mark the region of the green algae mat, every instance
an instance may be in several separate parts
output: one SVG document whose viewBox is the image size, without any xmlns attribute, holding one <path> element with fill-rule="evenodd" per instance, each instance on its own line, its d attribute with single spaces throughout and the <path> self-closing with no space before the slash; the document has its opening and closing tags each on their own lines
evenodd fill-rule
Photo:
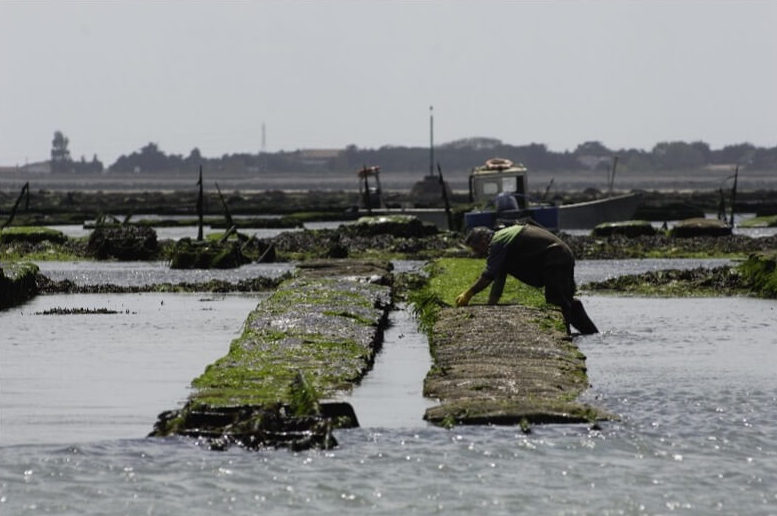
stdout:
<svg viewBox="0 0 777 516">
<path fill-rule="evenodd" d="M 175 434 L 206 438 L 214 448 L 238 444 L 248 447 L 285 446 L 300 448 L 315 446 L 327 448 L 333 445 L 332 427 L 357 425 L 352 409 L 344 403 L 321 403 L 339 392 L 349 390 L 371 367 L 380 344 L 391 304 L 390 274 L 388 264 L 351 262 L 335 264 L 310 264 L 303 268 L 299 276 L 284 282 L 248 316 L 242 335 L 233 341 L 227 354 L 206 368 L 205 372 L 191 383 L 195 390 L 182 410 L 161 413 L 152 435 L 159 436 Z"/>
</svg>

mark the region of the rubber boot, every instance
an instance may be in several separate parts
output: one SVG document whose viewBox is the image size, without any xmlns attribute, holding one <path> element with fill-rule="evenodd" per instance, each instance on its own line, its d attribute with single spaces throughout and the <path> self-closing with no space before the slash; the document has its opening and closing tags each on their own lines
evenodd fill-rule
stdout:
<svg viewBox="0 0 777 516">
<path fill-rule="evenodd" d="M 582 304 L 582 302 L 577 299 L 573 299 L 571 308 L 569 315 L 568 322 L 584 335 L 598 333 L 598 329 L 588 316 Z"/>
</svg>

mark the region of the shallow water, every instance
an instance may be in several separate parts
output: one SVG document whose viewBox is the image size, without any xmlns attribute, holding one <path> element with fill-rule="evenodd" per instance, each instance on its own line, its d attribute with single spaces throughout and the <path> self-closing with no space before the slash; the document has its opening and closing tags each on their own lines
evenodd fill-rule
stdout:
<svg viewBox="0 0 777 516">
<path fill-rule="evenodd" d="M 228 300 L 201 303 L 194 294 L 180 315 L 168 314 L 149 326 L 142 322 L 162 306 L 146 297 L 132 315 L 50 316 L 19 315 L 38 310 L 31 304 L 0 314 L 0 324 L 19 340 L 12 348 L 2 340 L 0 375 L 0 512 L 4 514 L 50 513 L 65 514 L 209 514 L 414 513 L 697 514 L 777 514 L 777 360 L 777 302 L 745 298 L 656 299 L 585 296 L 583 301 L 602 334 L 576 338 L 587 359 L 592 386 L 584 398 L 621 416 L 594 431 L 583 425 L 538 425 L 529 436 L 511 427 L 466 427 L 449 431 L 427 426 L 421 418 L 424 401 L 419 399 L 421 376 L 413 383 L 409 378 L 423 373 L 423 351 L 404 366 L 398 365 L 420 345 L 397 317 L 394 336 L 388 336 L 371 376 L 381 386 L 372 393 L 353 392 L 355 406 L 362 395 L 371 414 L 362 406 L 362 428 L 337 431 L 338 449 L 295 453 L 285 450 L 208 452 L 187 439 L 145 439 L 159 409 L 149 407 L 148 416 L 126 420 L 113 414 L 152 403 L 141 400 L 152 372 L 159 367 L 170 376 L 170 392 L 156 402 L 161 409 L 175 408 L 187 393 L 185 387 L 212 359 L 224 353 L 255 299 L 228 309 Z M 6 409 L 34 404 L 35 386 L 55 362 L 64 373 L 90 353 L 99 356 L 95 368 L 105 368 L 111 378 L 96 382 L 84 370 L 75 377 L 81 393 L 75 405 L 37 403 L 32 415 L 48 424 L 27 424 L 21 438 L 6 443 Z M 186 344 L 163 360 L 160 356 L 180 332 L 196 334 L 224 320 L 221 336 L 203 340 L 220 343 L 208 352 Z M 116 317 L 114 322 L 98 332 L 100 345 L 85 353 L 76 331 L 46 328 L 51 319 L 80 328 L 100 324 L 98 317 Z M 153 338 L 143 338 L 178 320 L 190 326 Z M 132 333 L 139 339 L 111 347 L 104 337 Z M 171 379 L 176 364 L 194 358 L 180 381 Z M 90 394 L 103 401 L 89 412 L 78 407 Z M 612 266 L 590 263 L 591 277 L 609 274 Z M 198 329 L 194 321 L 212 315 L 214 323 Z M 78 425 L 82 414 L 91 422 L 73 433 L 67 426 Z M 131 375 L 112 370 L 111 362 L 126 364 Z M 111 302 L 91 303 L 86 295 L 74 304 L 91 307 Z M 403 409 L 417 403 L 417 417 Z M 170 295 L 164 306 L 174 305 L 178 295 Z M 11 376 L 16 384 L 12 392 L 5 389 Z M 38 340 L 38 354 L 32 353 L 31 340 Z M 391 388 L 396 393 L 372 397 Z M 128 322 L 132 329 L 116 330 Z"/>
<path fill-rule="evenodd" d="M 96 440 L 146 436 L 159 412 L 177 407 L 187 397 L 189 382 L 203 371 L 204 366 L 226 353 L 231 340 L 240 335 L 247 313 L 259 303 L 259 295 L 177 294 L 143 293 L 139 294 L 62 294 L 38 296 L 26 304 L 0 313 L 0 326 L 3 330 L 0 373 L 0 445 L 42 443 L 73 443 Z M 55 308 L 106 309 L 117 313 L 57 315 L 45 314 Z"/>
<path fill-rule="evenodd" d="M 114 284 L 121 286 L 142 286 L 163 283 L 199 283 L 214 279 L 233 283 L 258 277 L 277 278 L 294 269 L 294 263 L 250 263 L 234 269 L 171 269 L 167 262 L 78 261 L 74 262 L 42 261 L 36 263 L 42 273 L 54 281 L 69 280 L 78 285 Z"/>
<path fill-rule="evenodd" d="M 415 319 L 405 305 L 390 314 L 389 327 L 385 332 L 383 345 L 375 361 L 373 369 L 350 395 L 342 398 L 354 407 L 360 426 L 367 428 L 400 428 L 426 426 L 419 420 L 427 408 L 434 405 L 435 401 L 423 397 L 421 381 L 432 365 L 427 339 L 420 333 Z M 392 410 L 386 410 L 386 406 L 391 406 Z"/>
</svg>

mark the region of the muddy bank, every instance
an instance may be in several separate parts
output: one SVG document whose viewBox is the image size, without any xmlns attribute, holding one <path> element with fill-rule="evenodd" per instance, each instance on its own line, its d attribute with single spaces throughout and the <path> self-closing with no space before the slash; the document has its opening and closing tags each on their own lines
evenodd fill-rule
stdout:
<svg viewBox="0 0 777 516">
<path fill-rule="evenodd" d="M 424 381 L 424 395 L 440 399 L 440 404 L 427 410 L 424 418 L 440 425 L 467 424 L 504 424 L 585 423 L 611 417 L 602 411 L 574 400 L 588 387 L 584 356 L 573 342 L 549 320 L 554 314 L 534 308 L 512 305 L 508 306 L 478 306 L 441 310 L 431 333 L 431 348 L 435 366 Z"/>
<path fill-rule="evenodd" d="M 70 280 L 55 281 L 42 274 L 37 273 L 35 277 L 35 294 L 71 293 L 128 293 L 151 292 L 212 292 L 216 293 L 237 292 L 260 292 L 274 289 L 283 281 L 289 278 L 288 274 L 277 278 L 259 277 L 233 282 L 213 279 L 205 282 L 198 282 L 158 283 L 139 286 L 116 285 L 108 283 L 89 285 L 79 285 Z"/>
<path fill-rule="evenodd" d="M 685 270 L 671 269 L 647 272 L 642 274 L 621 276 L 603 281 L 584 284 L 580 288 L 585 291 L 607 291 L 642 295 L 679 296 L 716 296 L 745 295 L 750 292 L 744 280 L 736 267 L 724 266 L 710 269 L 702 267 Z"/>
<path fill-rule="evenodd" d="M 749 254 L 777 249 L 777 236 L 755 238 L 743 235 L 733 235 L 716 237 L 707 236 L 683 238 L 670 236 L 662 233 L 632 237 L 613 235 L 605 237 L 579 236 L 561 233 L 561 238 L 569 245 L 577 259 L 611 259 L 677 257 L 700 257 L 745 256 Z"/>
<path fill-rule="evenodd" d="M 582 285 L 581 289 L 589 291 L 607 291 L 632 294 L 681 297 L 690 296 L 717 296 L 750 295 L 769 298 L 777 298 L 777 254 L 773 251 L 769 253 L 754 253 L 739 265 L 710 268 L 698 268 L 686 270 L 668 270 L 652 271 L 636 275 L 629 275 L 613 278 L 600 282 L 593 282 Z"/>
<path fill-rule="evenodd" d="M 400 232 L 392 233 L 361 234 L 350 226 L 342 226 L 338 229 L 312 230 L 283 233 L 274 238 L 265 240 L 265 245 L 273 244 L 279 260 L 303 260 L 307 258 L 356 257 L 385 257 L 411 259 L 433 259 L 441 257 L 465 257 L 470 254 L 461 244 L 464 234 L 455 232 L 441 232 L 423 236 L 409 236 Z M 743 235 L 678 237 L 659 231 L 650 235 L 627 236 L 614 234 L 607 236 L 573 235 L 562 233 L 561 237 L 571 248 L 577 259 L 610 259 L 676 257 L 711 257 L 734 256 L 744 257 L 752 253 L 768 251 L 777 248 L 777 235 L 757 238 Z"/>
<path fill-rule="evenodd" d="M 347 403 L 325 403 L 326 399 L 352 388 L 371 367 L 380 345 L 392 302 L 390 266 L 386 263 L 339 261 L 304 265 L 298 277 L 285 281 L 248 316 L 243 335 L 231 343 L 229 353 L 206 368 L 205 372 L 191 383 L 195 389 L 183 409 L 161 413 L 151 436 L 183 435 L 202 439 L 214 450 L 237 444 L 247 448 L 275 447 L 308 448 L 330 448 L 336 444 L 331 429 L 359 425 L 352 409 Z"/>
<path fill-rule="evenodd" d="M 315 258 L 355 258 L 378 257 L 414 259 L 429 259 L 445 255 L 458 255 L 463 256 L 467 253 L 461 247 L 462 234 L 452 232 L 439 232 L 435 231 L 431 234 L 415 234 L 403 231 L 366 232 L 356 226 L 344 225 L 336 229 L 309 230 L 296 232 L 286 232 L 264 242 L 273 244 L 278 260 L 293 260 Z"/>
</svg>

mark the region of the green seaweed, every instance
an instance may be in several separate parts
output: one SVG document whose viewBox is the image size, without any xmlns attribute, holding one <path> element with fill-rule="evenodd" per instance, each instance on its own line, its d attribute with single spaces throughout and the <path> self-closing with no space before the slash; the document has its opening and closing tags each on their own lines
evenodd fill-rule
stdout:
<svg viewBox="0 0 777 516">
<path fill-rule="evenodd" d="M 739 225 L 740 227 L 749 228 L 758 228 L 773 227 L 777 227 L 777 214 L 773 215 L 757 216 L 740 222 Z"/>
<path fill-rule="evenodd" d="M 422 328 L 427 331 L 433 327 L 438 309 L 448 306 L 455 306 L 455 298 L 476 281 L 484 266 L 484 260 L 471 258 L 440 258 L 431 262 L 426 268 L 428 279 L 425 285 L 410 293 L 408 297 L 413 306 L 414 313 L 419 320 Z M 499 304 L 518 304 L 548 310 L 553 310 L 545 301 L 542 289 L 529 286 L 511 277 L 508 277 Z M 470 305 L 487 303 L 489 291 L 488 287 L 472 298 Z M 552 325 L 558 328 L 557 322 Z"/>
<path fill-rule="evenodd" d="M 777 298 L 777 252 L 770 253 L 761 253 L 749 255 L 748 259 L 739 266 L 739 270 L 752 291 L 759 296 L 769 298 Z"/>
<path fill-rule="evenodd" d="M 11 226 L 0 231 L 0 243 L 5 244 L 17 242 L 39 243 L 37 242 L 47 241 L 60 244 L 65 242 L 67 238 L 61 231 L 39 226 Z"/>
<path fill-rule="evenodd" d="M 373 307 L 369 292 L 384 287 L 359 283 L 359 289 L 350 289 L 356 282 L 338 282 L 332 279 L 296 278 L 285 282 L 249 315 L 242 335 L 231 343 L 229 353 L 212 364 L 192 384 L 196 390 L 191 397 L 191 401 L 211 405 L 264 405 L 278 403 L 299 407 L 300 397 L 319 399 L 350 388 L 364 374 L 371 364 L 375 350 L 359 342 L 351 335 L 355 327 L 375 327 L 381 324 L 382 316 Z M 298 389 L 301 381 L 305 389 Z"/>
</svg>

